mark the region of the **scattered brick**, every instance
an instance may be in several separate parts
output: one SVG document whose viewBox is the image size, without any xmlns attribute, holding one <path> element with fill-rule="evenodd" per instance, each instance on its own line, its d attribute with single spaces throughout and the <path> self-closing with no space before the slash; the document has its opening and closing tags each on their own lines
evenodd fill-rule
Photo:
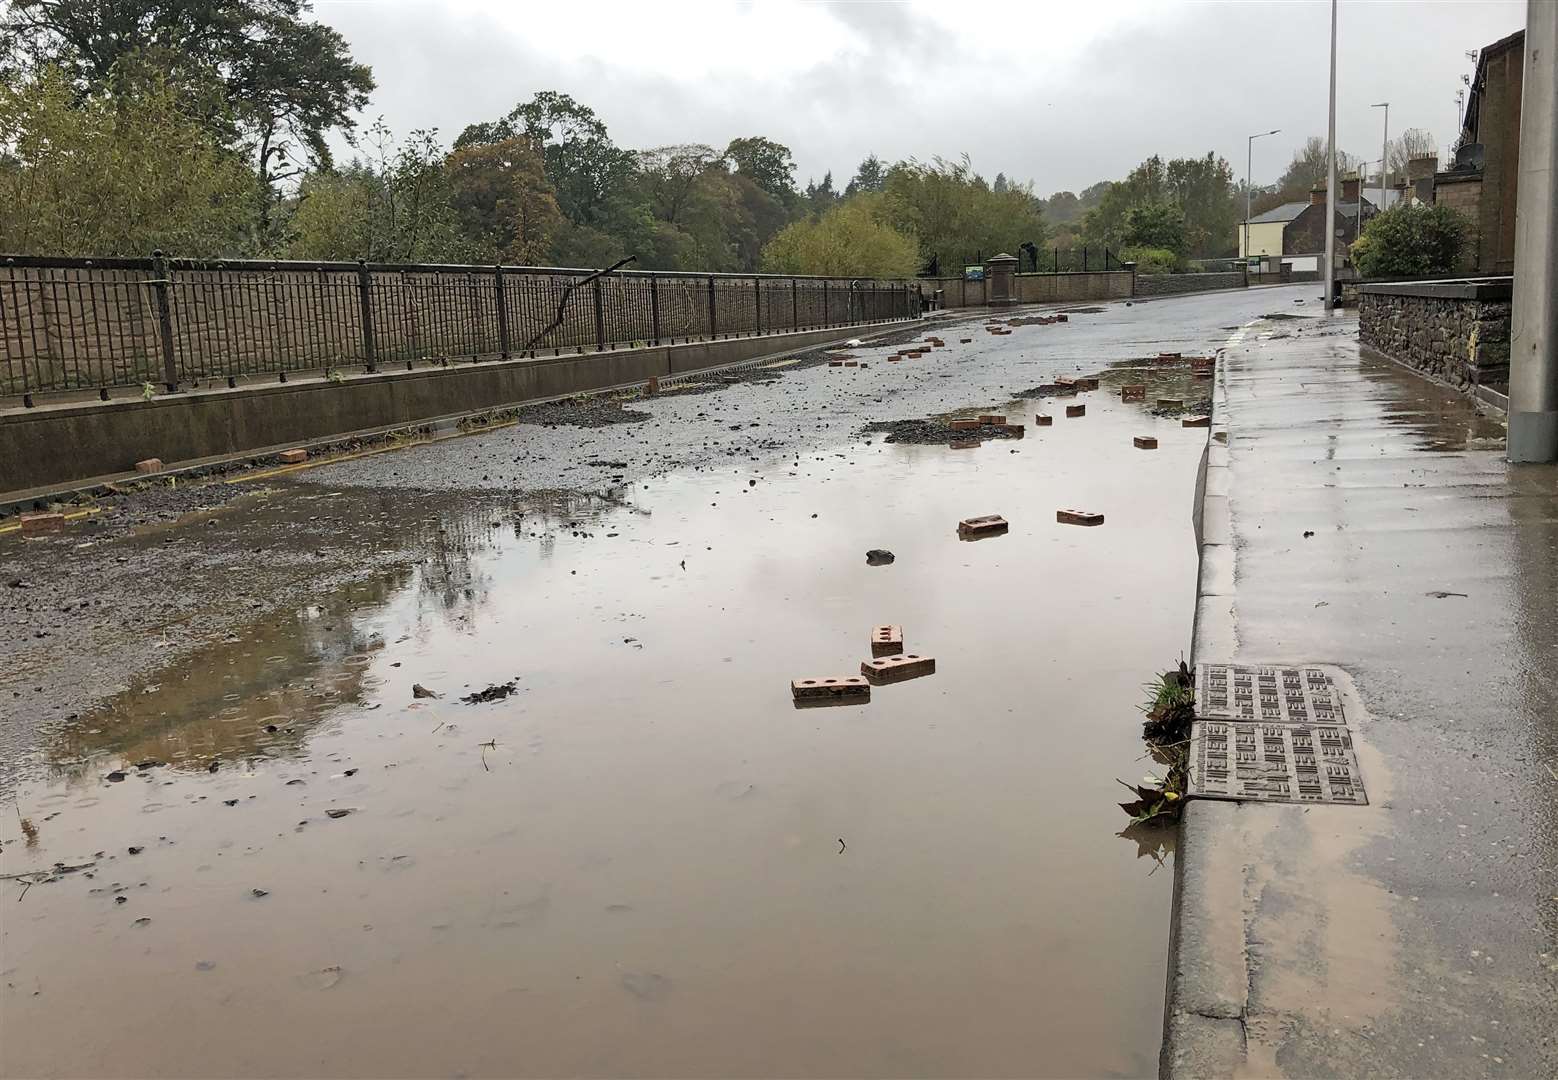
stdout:
<svg viewBox="0 0 1558 1080">
<path fill-rule="evenodd" d="M 828 366 L 833 367 L 841 367 L 845 364 L 842 360 L 836 359 L 830 359 L 828 362 Z"/>
<path fill-rule="evenodd" d="M 1084 377 L 1074 380 L 1075 387 L 1081 391 L 1088 391 L 1097 390 L 1099 385 L 1099 380 L 1095 377 Z"/>
<path fill-rule="evenodd" d="M 870 699 L 870 685 L 866 679 L 855 675 L 792 680 L 792 698 L 797 701 L 836 700 L 849 700 Z"/>
<path fill-rule="evenodd" d="M 1145 384 L 1128 384 L 1121 387 L 1121 402 L 1144 402 L 1146 389 Z"/>
<path fill-rule="evenodd" d="M 1191 358 L 1192 369 L 1199 370 L 1211 369 L 1215 364 L 1215 357 L 1209 356 L 1197 356 Z"/>
<path fill-rule="evenodd" d="M 961 430 L 976 429 L 981 426 L 981 419 L 977 418 L 955 418 L 950 421 L 949 425 L 952 430 Z"/>
<path fill-rule="evenodd" d="M 1179 399 L 1170 399 L 1164 398 L 1162 399 L 1157 399 L 1157 407 L 1162 408 L 1179 408 L 1183 407 L 1183 401 Z"/>
<path fill-rule="evenodd" d="M 956 450 L 978 448 L 981 444 L 981 440 L 976 438 L 972 439 L 965 438 L 961 439 L 954 439 L 949 442 L 949 448 Z"/>
<path fill-rule="evenodd" d="M 903 358 L 897 355 L 891 355 L 886 358 L 888 362 L 901 362 Z"/>
<path fill-rule="evenodd" d="M 277 455 L 279 459 L 283 464 L 297 464 L 302 463 L 308 460 L 309 455 L 307 449 L 296 448 L 283 451 Z"/>
<path fill-rule="evenodd" d="M 843 366 L 848 367 L 858 367 L 858 361 L 854 360 L 846 360 L 843 362 Z"/>
<path fill-rule="evenodd" d="M 1054 317 L 1054 321 L 1060 323 L 1069 323 L 1069 316 L 1065 313 L 1060 313 Z"/>
<path fill-rule="evenodd" d="M 871 638 L 872 657 L 880 657 L 901 654 L 903 650 L 903 632 L 900 626 L 888 624 L 873 627 Z"/>
<path fill-rule="evenodd" d="M 1136 436 L 1133 440 L 1134 446 L 1139 449 L 1149 450 L 1158 448 L 1158 441 L 1156 437 L 1148 436 Z"/>
<path fill-rule="evenodd" d="M 1004 532 L 1009 528 L 1009 523 L 1001 515 L 987 515 L 961 520 L 958 526 L 959 535 L 969 535 L 992 534 Z"/>
<path fill-rule="evenodd" d="M 1199 379 L 1211 379 L 1214 375 L 1214 371 L 1207 369 L 1202 369 L 1193 371 L 1193 377 Z"/>
<path fill-rule="evenodd" d="M 1169 362 L 1181 360 L 1182 356 L 1180 352 L 1161 352 L 1157 355 L 1159 361 Z"/>
<path fill-rule="evenodd" d="M 900 654 L 892 656 L 880 657 L 862 663 L 861 670 L 873 683 L 894 683 L 935 673 L 935 658 L 913 654 Z"/>
<path fill-rule="evenodd" d="M 963 338 L 959 340 L 961 344 L 968 344 L 972 342 L 973 338 Z"/>
<path fill-rule="evenodd" d="M 1043 414 L 1035 414 L 1035 426 L 1052 426 L 1053 419 L 1051 416 Z"/>
<path fill-rule="evenodd" d="M 1066 405 L 1066 417 L 1080 417 L 1085 415 L 1087 405 L 1083 404 Z"/>
<path fill-rule="evenodd" d="M 134 468 L 136 472 L 147 474 L 161 472 L 164 467 L 163 462 L 158 458 L 148 458 L 135 463 Z"/>
<path fill-rule="evenodd" d="M 56 532 L 62 530 L 65 524 L 65 518 L 63 513 L 55 512 L 44 512 L 40 513 L 25 513 L 20 515 L 20 530 L 22 534 L 27 535 Z"/>
<path fill-rule="evenodd" d="M 920 358 L 923 354 L 923 350 L 910 350 L 905 353 L 907 358 L 912 359 Z"/>
<path fill-rule="evenodd" d="M 981 414 L 978 418 L 978 423 L 982 425 L 1004 425 L 1006 421 L 1005 415 L 987 414 Z"/>
<path fill-rule="evenodd" d="M 1056 513 L 1056 519 L 1058 523 L 1086 526 L 1095 526 L 1104 524 L 1104 514 L 1077 510 L 1060 509 Z"/>
<path fill-rule="evenodd" d="M 651 377 L 645 385 L 644 392 L 645 396 L 653 396 L 657 394 L 659 389 L 658 377 Z"/>
<path fill-rule="evenodd" d="M 1187 428 L 1209 428 L 1211 417 L 1209 416 L 1189 417 L 1182 419 L 1182 427 Z"/>
<path fill-rule="evenodd" d="M 1025 433 L 1025 428 L 1023 424 L 1004 423 L 1000 425 L 1006 431 L 1015 433 L 1016 438 L 1023 438 Z"/>
</svg>

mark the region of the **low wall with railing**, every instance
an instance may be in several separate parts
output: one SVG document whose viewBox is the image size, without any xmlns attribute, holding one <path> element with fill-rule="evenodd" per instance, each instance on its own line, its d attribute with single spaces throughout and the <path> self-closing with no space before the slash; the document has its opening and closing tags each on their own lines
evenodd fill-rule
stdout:
<svg viewBox="0 0 1558 1080">
<path fill-rule="evenodd" d="M 1067 303 L 1098 300 L 1127 299 L 1132 296 L 1132 272 L 1123 270 L 1107 271 L 1015 274 L 1013 280 L 1018 301 L 1022 303 Z M 946 308 L 987 307 L 987 282 L 983 280 L 969 280 L 962 277 L 922 278 L 919 283 L 927 297 L 939 291 L 942 306 Z"/>
<path fill-rule="evenodd" d="M 911 317 L 919 312 L 919 287 L 904 281 L 621 271 L 578 284 L 594 272 L 561 268 L 237 261 L 197 262 L 151 258 L 60 259 L 22 256 L 0 257 L 0 398 L 98 390 L 106 398 L 112 389 L 154 384 L 166 390 L 210 380 L 241 380 L 290 372 L 349 369 L 369 371 L 391 363 L 540 355 L 832 327 Z"/>
</svg>

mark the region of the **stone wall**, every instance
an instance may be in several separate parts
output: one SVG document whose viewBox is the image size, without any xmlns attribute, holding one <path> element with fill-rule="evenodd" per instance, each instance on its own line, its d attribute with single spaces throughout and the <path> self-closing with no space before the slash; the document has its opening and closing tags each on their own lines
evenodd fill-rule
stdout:
<svg viewBox="0 0 1558 1080">
<path fill-rule="evenodd" d="M 1131 298 L 1132 294 L 1132 274 L 1126 270 L 1015 274 L 1012 281 L 1020 303 L 1060 303 Z M 947 309 L 986 306 L 987 298 L 986 281 L 970 281 L 961 277 L 921 278 L 919 282 L 924 295 L 929 296 L 940 290 L 942 306 Z"/>
<path fill-rule="evenodd" d="M 1472 282 L 1441 282 L 1397 285 L 1375 284 L 1359 286 L 1360 341 L 1364 344 L 1396 360 L 1466 390 L 1475 385 L 1506 386 L 1508 381 L 1510 346 L 1511 281 L 1507 278 Z"/>
<path fill-rule="evenodd" d="M 1186 274 L 1137 274 L 1135 296 L 1148 297 L 1217 290 L 1245 288 L 1245 276 L 1243 271 L 1235 272 Z"/>
</svg>

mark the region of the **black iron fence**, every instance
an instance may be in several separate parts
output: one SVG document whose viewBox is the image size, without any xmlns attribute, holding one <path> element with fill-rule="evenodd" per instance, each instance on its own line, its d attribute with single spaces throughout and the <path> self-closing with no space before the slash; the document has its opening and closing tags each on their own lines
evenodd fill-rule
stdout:
<svg viewBox="0 0 1558 1080">
<path fill-rule="evenodd" d="M 389 364 L 497 359 L 810 329 L 893 320 L 919 314 L 919 289 L 913 282 L 754 275 L 621 271 L 591 278 L 593 271 L 556 268 L 394 264 L 173 260 L 156 253 L 150 258 L 67 259 L 25 256 L 0 257 L 0 396 L 31 395 L 152 384 L 171 389 L 206 380 L 349 368 L 372 371 Z"/>
<path fill-rule="evenodd" d="M 1025 244 L 1011 249 L 1010 253 L 1019 260 L 1015 271 L 1022 273 L 1055 273 L 1109 271 L 1124 269 L 1118 255 L 1103 245 L 1062 248 L 1058 247 L 1042 248 Z M 954 262 L 941 262 L 938 267 L 940 277 L 957 277 L 963 275 L 967 267 L 977 266 L 984 267 L 987 257 L 984 252 L 976 252 L 973 257 Z"/>
</svg>

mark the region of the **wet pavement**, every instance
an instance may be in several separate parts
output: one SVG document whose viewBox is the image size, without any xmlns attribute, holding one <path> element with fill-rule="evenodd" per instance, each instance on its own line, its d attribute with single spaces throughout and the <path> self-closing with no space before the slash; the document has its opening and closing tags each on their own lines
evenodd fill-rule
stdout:
<svg viewBox="0 0 1558 1080">
<path fill-rule="evenodd" d="M 1233 325 L 1309 293 L 1307 288 L 1124 305 L 995 338 L 938 321 L 949 347 L 921 360 L 838 369 L 799 364 L 726 388 L 694 388 L 630 402 L 649 420 L 591 427 L 529 423 L 254 483 L 146 495 L 56 538 L 5 541 L 4 800 L 0 856 L 0 1071 L 7 1075 L 1148 1075 L 1157 1056 L 1173 833 L 1120 833 L 1117 784 L 1149 770 L 1139 739 L 1141 684 L 1186 649 L 1194 607 L 1196 554 L 1189 514 L 1205 432 L 1147 412 L 1157 396 L 1190 399 L 1207 385 L 1184 369 L 1107 369 L 1162 350 L 1210 351 Z M 790 679 L 856 673 L 876 623 L 902 624 L 908 648 L 936 656 L 936 674 L 875 689 L 869 705 L 795 710 Z M 1026 434 L 969 448 L 887 443 L 867 423 L 1003 410 Z M 1083 418 L 1020 391 L 1077 372 L 1104 374 Z M 957 520 L 993 512 L 1012 522 L 1006 535 L 960 542 Z M 1056 524 L 1056 508 L 1104 511 L 1102 529 Z M 1149 381 L 1147 406 L 1120 403 L 1121 381 Z M 475 705 L 459 698 L 513 680 L 513 695 Z M 866 566 L 870 548 L 891 549 L 892 565 Z"/>
<path fill-rule="evenodd" d="M 1188 805 L 1181 833 L 1175 943 L 1164 1067 L 1167 1076 L 1546 1077 L 1558 1072 L 1558 468 L 1505 463 L 1502 420 L 1467 399 L 1381 358 L 1360 356 L 1352 316 L 1307 325 L 1259 321 L 1237 335 L 1221 365 L 1205 504 L 1207 534 L 1195 650 L 1199 662 L 1334 664 L 1354 696 L 1347 708 L 1370 802 L 1367 807 L 1283 806 L 1198 801 Z"/>
</svg>

